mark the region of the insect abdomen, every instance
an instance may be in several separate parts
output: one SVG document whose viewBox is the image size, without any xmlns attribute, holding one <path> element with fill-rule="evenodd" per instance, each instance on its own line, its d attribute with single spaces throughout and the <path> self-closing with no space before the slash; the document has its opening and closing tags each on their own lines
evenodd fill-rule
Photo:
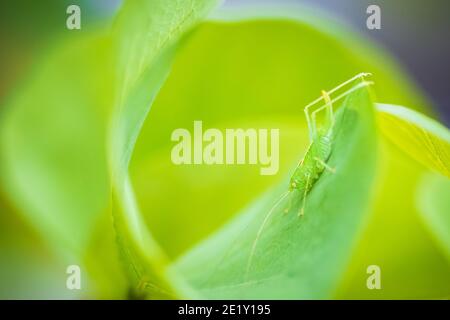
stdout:
<svg viewBox="0 0 450 320">
<path fill-rule="evenodd" d="M 306 153 L 301 163 L 297 168 L 292 176 L 290 183 L 290 190 L 296 189 L 302 192 L 309 192 L 324 170 L 325 169 L 323 165 L 329 158 L 331 151 L 331 142 L 329 136 L 322 136 L 314 141 Z"/>
</svg>

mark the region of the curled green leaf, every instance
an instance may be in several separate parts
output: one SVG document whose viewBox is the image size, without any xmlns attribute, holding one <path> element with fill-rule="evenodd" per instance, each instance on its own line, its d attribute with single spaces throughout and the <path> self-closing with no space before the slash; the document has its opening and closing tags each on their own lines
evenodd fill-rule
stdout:
<svg viewBox="0 0 450 320">
<path fill-rule="evenodd" d="M 325 172 L 316 183 L 306 199 L 303 218 L 298 216 L 299 208 L 298 193 L 289 194 L 292 199 L 276 202 L 277 197 L 289 188 L 286 183 L 266 195 L 239 215 L 227 226 L 189 252 L 174 265 L 175 269 L 180 271 L 205 298 L 222 299 L 298 299 L 331 298 L 344 270 L 361 223 L 366 213 L 375 166 L 376 142 L 372 103 L 368 89 L 361 89 L 347 97 L 337 115 L 333 140 L 333 148 L 328 164 L 335 169 L 335 173 Z M 256 249 L 254 243 L 258 236 L 258 241 Z M 266 226 L 261 229 L 262 222 Z"/>
<path fill-rule="evenodd" d="M 181 36 L 203 17 L 217 1 L 211 0 L 167 1 L 154 1 L 134 0 L 125 2 L 117 20 L 113 42 L 117 48 L 117 68 L 118 88 L 111 122 L 108 157 L 112 182 L 112 210 L 119 248 L 129 281 L 131 294 L 141 297 L 162 298 L 192 297 L 192 292 L 175 273 L 167 270 L 168 260 L 142 219 L 128 175 L 128 166 L 135 143 L 151 105 L 169 72 L 175 47 Z"/>
<path fill-rule="evenodd" d="M 435 170 L 450 178 L 450 131 L 444 126 L 432 119 L 416 111 L 400 106 L 385 104 L 377 104 L 379 124 L 383 133 L 396 145 L 402 150 L 414 159 L 427 167 Z"/>
</svg>

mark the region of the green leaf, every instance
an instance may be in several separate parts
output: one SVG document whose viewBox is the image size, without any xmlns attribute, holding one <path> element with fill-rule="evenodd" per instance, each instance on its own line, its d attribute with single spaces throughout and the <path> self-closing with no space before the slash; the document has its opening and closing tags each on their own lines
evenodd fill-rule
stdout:
<svg viewBox="0 0 450 320">
<path fill-rule="evenodd" d="M 132 1 L 125 2 L 116 24 L 114 41 L 117 52 L 117 77 L 119 81 L 112 121 L 109 143 L 109 159 L 113 188 L 113 216 L 120 250 L 130 283 L 132 294 L 145 295 L 153 298 L 186 297 L 193 295 L 189 289 L 175 273 L 166 270 L 168 260 L 142 220 L 128 176 L 128 164 L 139 132 L 153 101 L 169 71 L 174 50 L 180 37 L 204 16 L 216 2 L 211 0 L 168 1 Z"/>
<path fill-rule="evenodd" d="M 379 124 L 383 133 L 398 147 L 414 159 L 425 166 L 435 170 L 450 178 L 450 132 L 446 127 L 435 121 L 417 112 L 401 106 L 382 104 L 377 104 Z"/>
<path fill-rule="evenodd" d="M 381 49 L 351 30 L 322 17 L 316 10 L 314 16 L 304 17 L 310 11 L 295 8 L 280 15 L 272 15 L 273 11 L 261 18 L 258 11 L 252 7 L 241 20 L 205 22 L 200 25 L 178 49 L 170 75 L 160 91 L 145 122 L 134 150 L 130 168 L 133 186 L 147 226 L 167 254 L 174 259 L 216 231 L 251 202 L 283 179 L 291 171 L 292 165 L 308 145 L 307 130 L 302 110 L 323 89 L 327 90 L 361 71 L 373 72 L 377 100 L 408 106 L 429 114 L 431 110 L 420 89 L 412 84 L 395 61 Z M 371 220 L 357 245 L 343 283 L 340 298 L 400 298 L 438 297 L 449 292 L 449 275 L 447 262 L 430 238 L 417 214 L 415 193 L 423 171 L 427 169 L 413 161 L 379 133 L 380 147 L 375 201 L 371 209 Z M 260 176 L 258 166 L 247 165 L 225 166 L 175 166 L 170 159 L 170 151 L 174 144 L 170 139 L 171 132 L 178 128 L 192 129 L 193 120 L 203 120 L 204 128 L 280 128 L 280 170 L 276 176 Z M 379 264 L 383 271 L 383 290 L 368 290 L 365 284 L 367 279 L 366 268 L 372 264 Z"/>
<path fill-rule="evenodd" d="M 282 179 L 287 173 L 292 162 L 298 158 L 294 148 L 283 147 L 293 143 L 305 149 L 308 142 L 306 125 L 302 110 L 305 105 L 314 99 L 320 90 L 326 90 L 362 71 L 372 71 L 376 87 L 377 96 L 385 100 L 413 106 L 428 106 L 407 81 L 398 68 L 385 53 L 349 30 L 333 24 L 328 28 L 329 20 L 323 20 L 316 12 L 314 24 L 302 16 L 307 10 L 292 9 L 298 17 L 259 18 L 256 8 L 241 21 L 225 22 L 221 21 L 205 22 L 198 26 L 176 53 L 174 64 L 167 80 L 156 98 L 137 141 L 130 167 L 130 173 L 140 208 L 152 233 L 170 257 L 176 257 L 213 232 L 250 202 Z M 170 160 L 170 151 L 174 144 L 170 139 L 171 133 L 178 128 L 192 129 L 193 120 L 203 120 L 205 128 L 280 128 L 280 170 L 276 176 L 261 176 L 256 166 L 247 165 L 231 166 L 175 166 Z M 222 194 L 228 194 L 229 200 L 222 203 Z M 177 237 L 173 237 L 173 230 L 177 230 Z M 214 207 L 214 214 L 209 213 Z"/>
<path fill-rule="evenodd" d="M 450 189 L 450 181 L 448 178 L 435 174 L 428 174 L 423 180 L 422 186 L 418 189 L 418 205 L 420 209 L 420 213 L 423 220 L 431 233 L 450 261 Z"/>
<path fill-rule="evenodd" d="M 406 81 L 398 67 L 380 50 L 349 31 L 301 10 L 292 10 L 289 17 L 271 13 L 260 20 L 204 23 L 179 44 L 179 36 L 208 10 L 198 1 L 131 1 L 126 4 L 113 33 L 113 46 L 106 39 L 72 43 L 45 58 L 46 63 L 35 68 L 39 73 L 2 112 L 0 122 L 0 173 L 5 194 L 17 209 L 58 250 L 71 256 L 86 255 L 95 272 L 89 274 L 102 289 L 101 297 L 123 297 L 123 278 L 118 280 L 109 217 L 98 215 L 108 209 L 110 187 L 105 162 L 109 161 L 113 186 L 115 226 L 131 286 L 149 290 L 133 290 L 130 294 L 148 294 L 152 297 L 196 297 L 197 293 L 179 275 L 177 270 L 167 270 L 168 256 L 174 257 L 213 232 L 246 204 L 279 180 L 306 146 L 306 130 L 301 110 L 321 89 L 327 89 L 360 71 L 373 71 L 380 100 L 419 108 L 426 105 L 417 90 Z M 386 148 L 387 164 L 381 160 L 374 219 L 354 255 L 350 283 L 359 298 L 375 293 L 365 287 L 366 265 L 381 262 L 385 285 L 379 297 L 433 297 L 448 294 L 448 264 L 441 259 L 417 218 L 414 192 L 424 169 L 392 149 Z M 170 132 L 177 127 L 189 127 L 196 119 L 202 119 L 208 127 L 227 128 L 233 127 L 278 128 L 282 130 L 279 175 L 262 178 L 255 167 L 176 167 L 170 161 Z M 284 188 L 284 183 L 277 192 L 272 192 L 250 209 L 260 219 Z M 328 296 L 337 278 L 325 271 L 323 280 L 316 274 L 311 278 L 319 283 L 317 296 Z M 135 151 L 134 143 L 153 100 L 158 95 Z M 254 234 L 259 226 L 247 211 L 250 232 Z M 332 252 L 329 259 L 338 265 L 347 258 Z M 262 241 L 263 248 L 278 229 L 273 226 Z M 316 186 L 325 188 L 333 177 L 323 176 Z M 226 252 L 218 253 L 234 257 L 234 251 L 223 241 Z M 128 176 L 128 164 L 131 154 L 133 181 Z M 328 226 L 343 227 L 335 216 Z M 238 218 L 235 223 L 242 231 L 244 223 Z M 113 66 L 110 57 L 117 52 L 118 58 Z M 348 246 L 344 242 L 340 252 L 346 254 Z M 107 121 L 114 104 L 112 124 Z M 169 70 L 175 53 L 175 68 Z M 137 191 L 139 208 L 136 202 L 133 188 Z M 99 297 L 98 292 L 82 294 Z M 255 257 L 255 262 L 264 261 L 264 257 Z M 193 277 L 201 278 L 197 269 Z M 105 139 L 110 149 L 105 151 Z"/>
<path fill-rule="evenodd" d="M 300 219 L 297 214 L 299 209 L 297 193 L 288 194 L 293 200 L 288 213 L 284 212 L 289 206 L 285 201 L 275 207 L 272 214 L 259 238 L 255 252 L 250 261 L 249 257 L 260 226 L 280 193 L 287 190 L 287 182 L 274 191 L 270 192 L 233 220 L 230 224 L 189 252 L 174 265 L 206 298 L 235 299 L 301 299 L 330 298 L 336 289 L 339 280 L 347 263 L 369 203 L 371 187 L 375 171 L 376 145 L 372 103 L 368 89 L 363 88 L 349 95 L 338 112 L 333 137 L 332 155 L 328 162 L 330 166 L 336 168 L 336 173 L 325 172 L 316 183 L 306 199 L 305 216 Z"/>
</svg>

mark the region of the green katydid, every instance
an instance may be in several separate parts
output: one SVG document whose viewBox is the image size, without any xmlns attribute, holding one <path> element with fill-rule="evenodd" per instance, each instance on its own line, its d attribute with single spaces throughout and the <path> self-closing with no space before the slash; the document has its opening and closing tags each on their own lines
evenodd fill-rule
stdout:
<svg viewBox="0 0 450 320">
<path fill-rule="evenodd" d="M 324 171 L 327 170 L 335 174 L 335 169 L 329 166 L 327 162 L 332 152 L 334 120 L 333 103 L 343 98 L 351 93 L 373 83 L 363 79 L 371 74 L 369 73 L 360 73 L 329 91 L 322 91 L 321 96 L 309 104 L 304 108 L 310 137 L 310 144 L 303 158 L 298 165 L 290 179 L 289 189 L 283 193 L 266 215 L 258 231 L 255 239 L 253 243 L 247 265 L 247 274 L 249 272 L 258 241 L 266 224 L 269 220 L 276 207 L 290 194 L 294 192 L 298 193 L 301 197 L 302 203 L 298 213 L 299 218 L 304 215 L 306 200 L 307 196 Z M 360 81 L 331 101 L 330 95 L 337 92 L 348 85 L 356 81 Z M 317 114 L 322 111 L 325 111 L 325 121 L 319 127 L 317 124 Z M 324 105 L 311 112 L 311 109 L 323 100 L 326 103 Z M 290 203 L 284 211 L 287 213 L 290 208 Z"/>
</svg>

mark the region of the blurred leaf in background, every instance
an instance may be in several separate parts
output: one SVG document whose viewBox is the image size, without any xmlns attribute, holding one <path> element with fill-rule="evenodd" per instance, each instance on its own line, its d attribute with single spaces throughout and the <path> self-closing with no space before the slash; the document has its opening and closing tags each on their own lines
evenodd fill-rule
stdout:
<svg viewBox="0 0 450 320">
<path fill-rule="evenodd" d="M 16 1 L 1 1 L 0 6 L 0 41 L 1 45 L 0 56 L 0 68 L 2 72 L 0 76 L 0 107 L 2 101 L 16 91 L 17 85 L 27 77 L 31 70 L 35 70 L 41 56 L 47 54 L 48 47 L 52 47 L 62 39 L 69 39 L 78 35 L 81 31 L 69 32 L 66 27 L 66 20 L 68 16 L 66 12 L 67 7 L 72 4 L 79 5 L 82 9 L 82 32 L 91 32 L 107 26 L 111 21 L 111 17 L 120 5 L 121 0 L 99 0 L 95 1 L 83 0 L 44 0 L 40 1 L 18 0 Z"/>
<path fill-rule="evenodd" d="M 91 266 L 105 263 L 99 254 L 94 260 L 86 258 L 91 247 L 116 255 L 110 219 L 101 219 L 102 215 L 108 215 L 109 189 L 105 142 L 108 111 L 111 105 L 114 79 L 111 66 L 110 41 L 104 36 L 93 35 L 93 30 L 98 30 L 89 23 L 89 6 L 84 6 L 82 30 L 71 33 L 65 27 L 66 9 L 62 2 L 54 6 L 48 4 L 48 29 L 39 23 L 46 18 L 38 14 L 39 9 L 25 28 L 32 28 L 30 24 L 35 23 L 37 27 L 34 31 L 37 37 L 48 44 L 40 44 L 31 61 L 33 65 L 18 90 L 13 91 L 4 99 L 9 104 L 1 110 L 0 129 L 1 155 L 0 168 L 4 198 L 11 210 L 6 211 L 7 216 L 19 211 L 25 223 L 38 231 L 44 243 L 58 259 L 58 269 L 53 273 L 56 279 L 62 279 L 59 289 L 65 293 L 66 268 L 68 264 L 81 265 L 83 272 L 88 259 Z M 109 274 L 107 296 L 114 296 L 121 291 L 121 281 L 110 275 L 119 272 L 111 262 L 108 269 L 97 273 L 97 279 L 91 283 L 86 275 L 82 295 L 105 295 L 105 290 L 94 284 Z M 91 244 L 99 221 L 106 221 L 100 227 L 109 243 L 96 240 L 95 246 Z M 21 9 L 29 13 L 30 6 L 20 5 L 8 9 L 20 16 Z M 13 227 L 19 232 L 27 227 L 18 224 Z M 10 21 L 9 29 L 14 30 L 14 23 Z M 25 246 L 20 254 L 28 255 Z M 34 272 L 31 265 L 28 271 L 31 276 Z M 7 229 L 9 217 L 4 222 Z M 115 284 L 110 283 L 114 278 Z"/>
<path fill-rule="evenodd" d="M 450 131 L 444 126 L 437 122 L 418 113 L 404 107 L 384 104 L 377 104 L 380 126 L 385 135 L 402 150 L 420 163 L 429 168 L 433 169 L 450 178 Z"/>
<path fill-rule="evenodd" d="M 435 174 L 429 174 L 423 178 L 422 186 L 418 190 L 417 199 L 420 212 L 425 224 L 429 229 L 434 238 L 438 246 L 442 248 L 448 259 L 450 259 L 450 203 L 449 199 L 450 193 L 450 181 L 445 177 Z"/>
</svg>

